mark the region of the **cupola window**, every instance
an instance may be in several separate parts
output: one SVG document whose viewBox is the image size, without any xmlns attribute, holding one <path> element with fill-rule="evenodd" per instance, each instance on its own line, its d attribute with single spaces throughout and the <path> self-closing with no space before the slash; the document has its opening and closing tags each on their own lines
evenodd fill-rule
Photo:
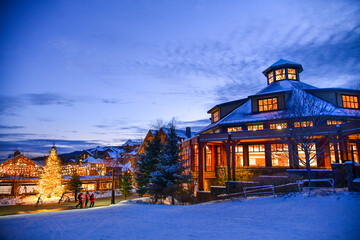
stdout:
<svg viewBox="0 0 360 240">
<path fill-rule="evenodd" d="M 285 69 L 278 69 L 280 70 L 275 70 L 276 80 L 276 81 L 283 80 L 286 78 L 285 75 Z"/>
<path fill-rule="evenodd" d="M 288 79 L 291 80 L 296 80 L 296 70 L 294 69 L 290 69 L 289 67 L 288 72 Z"/>
<path fill-rule="evenodd" d="M 273 74 L 275 73 L 271 72 L 268 74 L 268 84 L 270 84 L 275 81 L 274 80 Z"/>
</svg>

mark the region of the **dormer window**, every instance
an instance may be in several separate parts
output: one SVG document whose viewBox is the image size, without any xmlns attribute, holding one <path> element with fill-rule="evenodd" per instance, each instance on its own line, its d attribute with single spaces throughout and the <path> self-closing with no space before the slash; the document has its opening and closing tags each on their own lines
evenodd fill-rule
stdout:
<svg viewBox="0 0 360 240">
<path fill-rule="evenodd" d="M 277 97 L 272 98 L 262 99 L 258 100 L 259 112 L 268 111 L 277 110 L 278 108 L 278 104 Z"/>
<path fill-rule="evenodd" d="M 280 70 L 275 70 L 276 81 L 283 80 L 286 78 L 285 73 L 285 69 L 278 69 Z"/>
<path fill-rule="evenodd" d="M 291 80 L 296 80 L 296 70 L 294 69 L 289 69 L 291 68 L 287 69 L 288 71 L 288 79 Z"/>
<path fill-rule="evenodd" d="M 342 94 L 343 107 L 345 108 L 349 108 L 358 109 L 359 107 L 359 103 L 358 98 L 357 96 L 343 95 Z"/>
<path fill-rule="evenodd" d="M 214 123 L 218 121 L 219 121 L 220 117 L 220 115 L 219 110 L 212 113 L 212 122 Z"/>
</svg>

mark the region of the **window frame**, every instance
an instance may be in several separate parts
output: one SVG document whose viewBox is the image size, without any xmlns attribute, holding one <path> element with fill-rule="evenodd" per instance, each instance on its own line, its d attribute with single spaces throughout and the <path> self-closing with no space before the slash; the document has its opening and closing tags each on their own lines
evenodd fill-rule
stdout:
<svg viewBox="0 0 360 240">
<path fill-rule="evenodd" d="M 279 105 L 278 96 L 274 97 L 271 97 L 267 98 L 257 99 L 258 112 L 264 112 L 275 111 L 279 110 Z M 266 105 L 264 104 L 264 99 L 265 100 L 268 102 L 270 100 L 272 101 L 271 105 L 267 103 Z M 272 106 L 272 109 L 270 110 L 265 110 L 264 109 L 265 106 L 269 109 L 269 106 Z M 263 103 L 262 105 L 260 105 L 260 101 L 262 101 Z M 260 106 L 261 106 L 263 110 L 260 110 Z M 276 109 L 274 109 L 274 106 L 275 105 L 276 105 Z M 274 101 L 275 99 L 276 101 L 276 102 L 274 105 Z"/>
<path fill-rule="evenodd" d="M 355 95 L 342 94 L 341 96 L 343 108 L 352 109 L 359 109 L 359 96 Z M 350 101 L 345 101 L 344 100 L 345 97 L 345 100 L 347 100 L 346 98 L 350 99 L 348 100 Z M 354 105 L 354 107 L 353 107 L 350 105 Z M 352 97 L 353 101 L 351 99 Z M 349 104 L 350 106 L 347 105 Z M 355 100 L 356 98 L 356 102 Z"/>
</svg>

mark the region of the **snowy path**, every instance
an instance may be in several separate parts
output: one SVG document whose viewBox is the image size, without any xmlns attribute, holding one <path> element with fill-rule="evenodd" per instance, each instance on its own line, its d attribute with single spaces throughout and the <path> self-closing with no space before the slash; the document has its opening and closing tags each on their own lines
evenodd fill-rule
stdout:
<svg viewBox="0 0 360 240">
<path fill-rule="evenodd" d="M 0 217 L 0 239 L 88 239 L 199 239 L 328 239 L 360 239 L 360 194 L 338 193 L 327 197 L 297 195 L 290 197 L 252 199 L 218 203 L 211 203 L 188 206 L 174 206 L 135 204 L 120 204 L 113 206 L 94 209 L 83 209 L 79 210 Z"/>
</svg>

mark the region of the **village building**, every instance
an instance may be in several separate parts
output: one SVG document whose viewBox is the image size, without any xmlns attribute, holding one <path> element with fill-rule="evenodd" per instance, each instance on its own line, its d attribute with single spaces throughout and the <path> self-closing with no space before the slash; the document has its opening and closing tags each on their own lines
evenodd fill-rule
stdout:
<svg viewBox="0 0 360 240">
<path fill-rule="evenodd" d="M 311 164 L 312 168 L 331 168 L 331 163 L 342 163 L 353 159 L 359 163 L 360 133 L 360 113 L 359 106 L 360 90 L 337 88 L 318 88 L 300 81 L 300 74 L 303 70 L 303 65 L 282 59 L 272 65 L 263 72 L 267 80 L 267 86 L 253 95 L 237 100 L 216 105 L 207 112 L 211 115 L 211 124 L 203 129 L 194 137 L 185 140 L 181 143 L 182 157 L 190 165 L 197 190 L 209 190 L 211 183 L 219 177 L 218 170 L 225 169 L 228 180 L 236 180 L 238 169 L 256 169 L 260 171 L 285 171 L 291 168 L 295 169 L 304 167 L 305 152 L 298 146 L 285 140 L 292 139 L 293 134 L 301 131 L 305 138 L 311 138 L 310 144 Z"/>
</svg>

